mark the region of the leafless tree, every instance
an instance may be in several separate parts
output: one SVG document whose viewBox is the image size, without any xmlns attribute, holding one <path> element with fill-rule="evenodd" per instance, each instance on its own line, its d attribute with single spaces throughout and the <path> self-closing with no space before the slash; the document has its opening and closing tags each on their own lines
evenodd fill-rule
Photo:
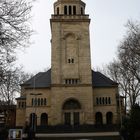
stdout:
<svg viewBox="0 0 140 140">
<path fill-rule="evenodd" d="M 4 100 L 2 101 L 4 102 L 8 105 L 10 105 L 14 103 L 15 101 L 15 96 L 16 98 L 18 93 L 19 95 L 20 91 L 20 84 L 24 83 L 25 81 L 31 77 L 31 74 L 28 74 L 23 71 L 22 68 L 13 68 L 15 69 L 6 72 L 5 78 L 4 82 L 0 85 L 0 99 Z"/>
<path fill-rule="evenodd" d="M 15 105 L 15 98 L 17 97 L 21 90 L 20 88 L 20 84 L 24 82 L 28 79 L 30 78 L 30 74 L 26 74 L 21 68 L 14 68 L 11 70 L 6 72 L 5 78 L 4 82 L 0 85 L 0 110 L 4 113 L 6 117 L 5 118 L 6 120 L 5 125 L 6 125 L 10 124 L 8 123 L 10 116 L 11 111 L 11 107 Z"/>
<path fill-rule="evenodd" d="M 131 74 L 135 76 L 135 77 L 139 82 L 140 84 L 140 23 L 135 23 L 131 21 L 128 21 L 128 22 L 127 26 L 128 30 L 127 34 L 122 42 L 119 47 L 119 58 L 124 68 L 131 73 Z"/>
<path fill-rule="evenodd" d="M 132 106 L 137 102 L 137 98 L 140 96 L 140 85 L 139 81 L 135 78 L 135 76 L 126 69 L 123 66 L 119 61 L 114 61 L 108 65 L 107 66 L 105 69 L 106 73 L 104 74 L 108 75 L 108 76 L 119 84 L 119 91 L 122 96 L 124 96 L 125 102 L 125 112 L 127 111 L 127 107 L 131 107 Z"/>
<path fill-rule="evenodd" d="M 140 24 L 136 22 L 128 21 L 127 26 L 126 26 L 128 30 L 124 38 L 120 44 L 118 48 L 118 58 L 105 67 L 103 71 L 114 80 L 119 83 L 120 90 L 121 94 L 125 97 L 125 103 L 126 107 L 128 104 L 131 108 L 136 103 L 138 98 L 140 95 Z"/>
<path fill-rule="evenodd" d="M 32 7 L 32 3 L 31 0 L 28 1 L 28 2 L 25 0 L 0 0 L 0 82 L 2 82 L 7 71 L 9 71 L 9 66 L 15 59 L 16 58 L 14 53 L 17 48 L 26 47 L 29 42 L 29 38 L 32 32 L 29 24 L 30 12 Z"/>
</svg>

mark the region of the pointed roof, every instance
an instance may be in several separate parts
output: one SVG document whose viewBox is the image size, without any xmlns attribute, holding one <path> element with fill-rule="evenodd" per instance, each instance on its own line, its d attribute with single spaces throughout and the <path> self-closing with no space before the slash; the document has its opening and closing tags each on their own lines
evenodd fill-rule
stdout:
<svg viewBox="0 0 140 140">
<path fill-rule="evenodd" d="M 51 69 L 50 69 L 46 72 L 40 72 L 27 81 L 23 84 L 20 86 L 25 86 L 27 88 L 51 88 Z M 96 72 L 92 70 L 92 86 L 95 87 L 113 87 L 118 85 L 119 84 L 113 81 L 112 80 L 101 73 L 100 72 Z"/>
</svg>

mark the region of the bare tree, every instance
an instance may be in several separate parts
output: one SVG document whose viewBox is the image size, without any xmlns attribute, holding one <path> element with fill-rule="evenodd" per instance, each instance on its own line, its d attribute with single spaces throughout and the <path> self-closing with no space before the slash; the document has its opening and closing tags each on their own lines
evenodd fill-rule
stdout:
<svg viewBox="0 0 140 140">
<path fill-rule="evenodd" d="M 103 71 L 105 71 L 104 73 L 114 80 L 119 83 L 120 90 L 121 94 L 125 97 L 125 102 L 126 108 L 128 104 L 131 107 L 136 104 L 137 101 L 139 96 L 140 96 L 140 24 L 129 21 L 128 20 L 127 26 L 126 26 L 128 30 L 123 40 L 120 44 L 118 50 L 118 58 L 105 67 Z"/>
<path fill-rule="evenodd" d="M 17 48 L 26 47 L 29 42 L 29 38 L 31 34 L 32 31 L 31 31 L 29 23 L 30 13 L 32 7 L 31 2 L 31 0 L 27 2 L 26 0 L 1 0 L 0 3 L 0 82 L 1 82 L 5 79 L 4 77 L 6 73 L 6 71 L 9 71 L 9 64 L 16 60 L 14 59 L 16 58 L 14 53 Z"/>
<path fill-rule="evenodd" d="M 21 90 L 20 88 L 20 84 L 24 82 L 28 79 L 29 79 L 30 75 L 31 74 L 27 74 L 21 69 L 23 68 L 14 68 L 11 70 L 6 72 L 5 78 L 4 82 L 0 85 L 0 110 L 4 113 L 6 117 L 5 118 L 5 125 L 9 126 L 9 120 L 11 112 L 11 107 L 15 105 L 15 98 L 17 97 Z"/>
<path fill-rule="evenodd" d="M 118 61 L 114 61 L 108 65 L 105 69 L 106 70 L 106 74 L 112 79 L 117 82 L 118 82 L 119 86 L 120 93 L 123 97 L 124 95 L 125 103 L 125 113 L 126 111 L 128 106 L 132 107 L 137 101 L 137 99 L 140 95 L 140 85 L 139 81 L 135 78 L 135 76 L 126 69 L 125 68 L 119 61 L 118 59 Z"/>
<path fill-rule="evenodd" d="M 17 97 L 17 94 L 21 93 L 20 92 L 20 84 L 25 82 L 28 78 L 29 79 L 30 76 L 31 78 L 31 74 L 28 74 L 23 71 L 22 68 L 13 68 L 15 69 L 6 72 L 5 78 L 4 82 L 0 85 L 0 99 L 4 100 L 2 101 L 4 102 L 8 105 L 10 105 L 14 103 L 15 101 L 15 97 Z"/>
<path fill-rule="evenodd" d="M 120 45 L 119 50 L 119 58 L 124 68 L 128 70 L 132 75 L 136 76 L 135 77 L 139 82 L 140 84 L 140 23 L 135 23 L 131 21 L 128 21 L 128 22 L 127 26 L 128 30 L 127 34 L 123 41 Z"/>
</svg>

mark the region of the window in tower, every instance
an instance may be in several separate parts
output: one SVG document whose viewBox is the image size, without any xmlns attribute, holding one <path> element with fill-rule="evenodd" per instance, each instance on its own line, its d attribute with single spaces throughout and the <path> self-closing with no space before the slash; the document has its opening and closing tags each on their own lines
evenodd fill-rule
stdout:
<svg viewBox="0 0 140 140">
<path fill-rule="evenodd" d="M 73 6 L 73 15 L 76 15 L 76 6 Z"/>
<path fill-rule="evenodd" d="M 57 15 L 59 15 L 59 7 L 57 7 Z"/>
<path fill-rule="evenodd" d="M 74 63 L 74 59 L 71 59 L 71 63 Z"/>
<path fill-rule="evenodd" d="M 72 13 L 72 9 L 70 5 L 69 7 L 69 15 L 73 14 Z"/>
<path fill-rule="evenodd" d="M 74 85 L 79 83 L 79 79 L 65 79 L 65 84 L 70 85 Z"/>
<path fill-rule="evenodd" d="M 73 58 L 69 58 L 71 59 L 68 59 L 68 63 L 74 63 L 74 59 Z"/>
<path fill-rule="evenodd" d="M 68 63 L 71 63 L 71 59 L 68 59 Z"/>
<path fill-rule="evenodd" d="M 67 15 L 67 6 L 64 6 L 64 14 Z"/>
</svg>

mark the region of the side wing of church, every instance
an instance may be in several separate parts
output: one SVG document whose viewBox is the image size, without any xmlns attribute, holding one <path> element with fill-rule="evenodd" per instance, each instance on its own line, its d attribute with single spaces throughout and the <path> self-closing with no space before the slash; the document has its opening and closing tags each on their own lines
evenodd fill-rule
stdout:
<svg viewBox="0 0 140 140">
<path fill-rule="evenodd" d="M 51 68 L 46 72 L 41 72 L 36 75 L 21 85 L 21 96 L 17 100 L 16 126 L 24 126 L 25 122 L 29 122 L 32 127 L 45 125 L 45 126 L 49 125 L 53 126 L 60 125 L 82 125 L 87 124 L 91 125 L 100 124 L 118 124 L 120 116 L 119 117 L 118 95 L 118 84 L 105 76 L 99 72 L 92 71 L 91 67 L 90 44 L 89 28 L 90 22 L 89 15 L 85 14 L 85 3 L 80 0 L 57 0 L 54 4 L 54 13 L 50 19 L 52 39 L 51 40 Z"/>
</svg>

